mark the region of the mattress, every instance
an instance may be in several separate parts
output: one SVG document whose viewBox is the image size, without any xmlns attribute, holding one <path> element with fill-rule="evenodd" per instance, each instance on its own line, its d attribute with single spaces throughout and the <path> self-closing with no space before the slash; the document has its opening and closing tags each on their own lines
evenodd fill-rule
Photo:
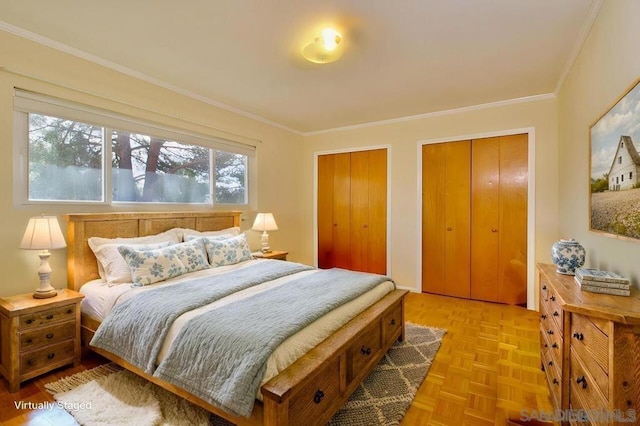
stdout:
<svg viewBox="0 0 640 426">
<path fill-rule="evenodd" d="M 276 349 L 268 360 L 263 384 L 278 374 L 303 355 L 361 312 L 379 300 L 395 288 L 391 281 L 385 281 L 368 292 L 330 312 L 287 339 Z M 194 272 L 150 286 L 136 287 L 126 284 L 111 286 L 100 280 L 96 280 L 86 283 L 80 290 L 85 296 L 82 302 L 82 313 L 102 321 L 116 305 L 144 291 L 161 286 L 175 285 L 188 280 L 205 276 L 223 274 L 230 271 L 249 267 L 257 262 L 271 262 L 274 260 L 257 259 L 231 265 Z M 310 270 L 267 282 L 263 284 L 235 293 L 216 302 L 186 313 L 177 318 L 168 333 L 156 362 L 160 363 L 167 354 L 174 340 L 184 325 L 191 319 L 205 312 L 245 298 L 270 288 L 277 287 L 291 280 L 297 279 L 317 272 L 317 270 Z M 260 399 L 260 393 L 256 396 Z"/>
</svg>

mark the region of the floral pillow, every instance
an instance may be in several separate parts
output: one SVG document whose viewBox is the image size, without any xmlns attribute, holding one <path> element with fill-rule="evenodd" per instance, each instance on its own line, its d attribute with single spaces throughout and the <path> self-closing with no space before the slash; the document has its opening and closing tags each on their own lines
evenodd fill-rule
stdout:
<svg viewBox="0 0 640 426">
<path fill-rule="evenodd" d="M 189 241 L 171 246 L 171 249 L 175 250 L 176 254 L 187 270 L 187 272 L 192 272 L 204 269 L 210 268 L 205 247 L 204 238 L 196 238 Z"/>
<path fill-rule="evenodd" d="M 174 250 L 167 250 L 170 248 L 142 251 L 136 250 L 125 246 L 117 248 L 129 266 L 131 271 L 133 286 L 142 286 L 151 284 L 181 275 L 187 272 L 187 270 Z"/>
<path fill-rule="evenodd" d="M 206 250 L 209 258 L 209 262 L 212 267 L 216 267 L 235 264 L 244 261 L 253 259 L 247 241 L 245 234 L 241 234 L 232 238 L 222 239 L 204 238 Z"/>
</svg>

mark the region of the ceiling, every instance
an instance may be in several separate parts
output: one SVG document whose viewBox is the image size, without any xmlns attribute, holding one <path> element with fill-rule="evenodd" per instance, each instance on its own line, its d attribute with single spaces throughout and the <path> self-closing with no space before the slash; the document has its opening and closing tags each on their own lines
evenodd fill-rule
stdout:
<svg viewBox="0 0 640 426">
<path fill-rule="evenodd" d="M 99 2 L 80 0 L 1 0 L 0 11 L 1 28 L 68 51 L 217 105 L 302 134 L 342 127 L 552 93 L 563 80 L 588 31 L 602 0 L 320 0 L 190 0 L 182 3 L 171 0 L 114 0 Z M 342 33 L 344 53 L 338 62 L 320 65 L 305 61 L 300 53 L 305 44 L 313 40 L 317 32 L 330 24 Z"/>
</svg>

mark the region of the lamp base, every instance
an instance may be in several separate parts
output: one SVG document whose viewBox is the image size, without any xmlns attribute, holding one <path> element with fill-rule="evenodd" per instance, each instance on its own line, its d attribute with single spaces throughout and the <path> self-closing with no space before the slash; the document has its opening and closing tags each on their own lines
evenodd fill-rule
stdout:
<svg viewBox="0 0 640 426">
<path fill-rule="evenodd" d="M 50 290 L 44 291 L 40 291 L 39 289 L 33 294 L 33 298 L 38 299 L 42 299 L 54 297 L 57 295 L 57 291 L 55 289 L 51 288 Z"/>
</svg>

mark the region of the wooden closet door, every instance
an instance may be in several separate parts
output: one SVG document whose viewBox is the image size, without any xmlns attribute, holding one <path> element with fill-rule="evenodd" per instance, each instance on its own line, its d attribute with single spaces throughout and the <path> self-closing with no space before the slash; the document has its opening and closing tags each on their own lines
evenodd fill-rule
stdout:
<svg viewBox="0 0 640 426">
<path fill-rule="evenodd" d="M 527 248 L 527 189 L 528 177 L 527 134 L 472 140 L 472 229 L 471 252 L 471 298 L 501 303 L 518 304 L 526 304 Z"/>
<path fill-rule="evenodd" d="M 351 152 L 351 257 L 352 265 L 351 269 L 359 271 L 386 274 L 386 178 L 387 170 L 386 149 Z"/>
<path fill-rule="evenodd" d="M 528 195 L 528 134 L 514 135 L 500 137 L 500 198 L 499 227 L 503 231 L 499 233 L 500 238 L 499 271 L 498 292 L 499 302 L 511 304 L 526 304 L 527 300 L 527 217 Z"/>
<path fill-rule="evenodd" d="M 422 176 L 423 192 L 422 197 L 423 209 L 422 226 L 423 230 L 422 241 L 422 291 L 458 297 L 470 298 L 470 152 L 471 145 L 470 140 L 439 144 L 423 145 L 423 167 Z"/>
<path fill-rule="evenodd" d="M 335 154 L 336 158 L 333 178 L 334 184 L 333 213 L 333 266 L 350 270 L 352 266 L 351 251 L 351 157 L 350 153 Z"/>
<path fill-rule="evenodd" d="M 499 220 L 500 206 L 500 138 L 473 139 L 472 152 L 472 216 L 471 259 L 471 298 L 477 300 L 498 301 L 498 296 L 500 237 L 502 231 Z"/>
<path fill-rule="evenodd" d="M 334 250 L 333 231 L 334 225 L 333 214 L 334 210 L 333 206 L 334 202 L 334 178 L 336 163 L 336 154 L 330 154 L 328 155 L 319 155 L 317 159 L 318 168 L 317 171 L 318 175 L 317 182 L 318 187 L 317 192 L 317 212 L 318 264 L 318 268 L 331 268 L 335 266 L 334 259 Z"/>
</svg>

